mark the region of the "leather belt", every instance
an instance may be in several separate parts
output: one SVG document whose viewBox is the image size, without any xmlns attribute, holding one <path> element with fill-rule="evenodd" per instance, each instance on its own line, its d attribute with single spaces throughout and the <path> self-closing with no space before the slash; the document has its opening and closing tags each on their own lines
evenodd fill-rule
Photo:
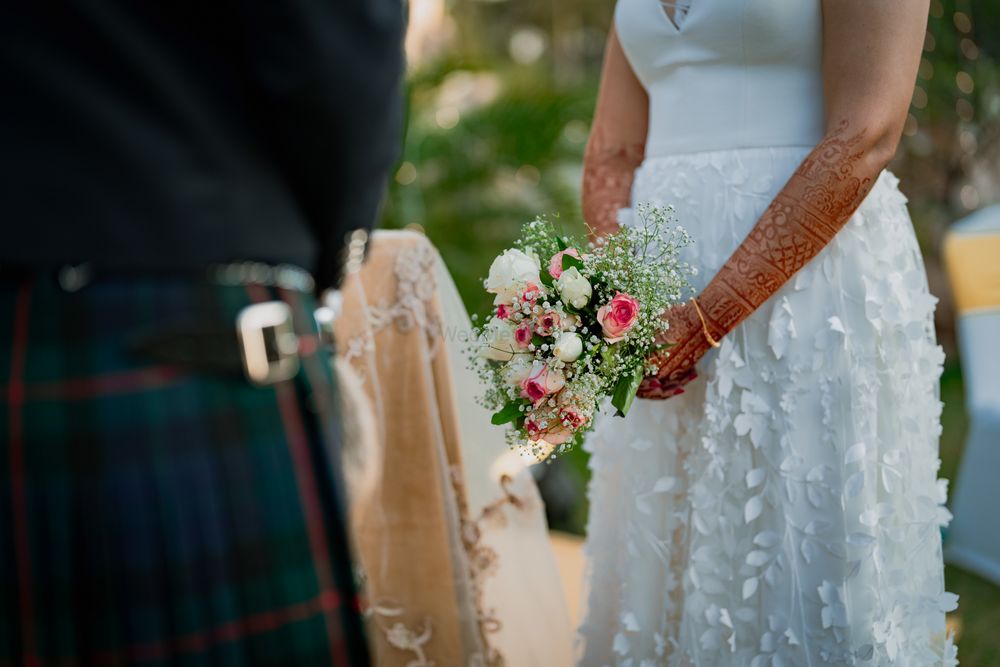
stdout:
<svg viewBox="0 0 1000 667">
<path fill-rule="evenodd" d="M 233 377 L 243 377 L 255 386 L 267 386 L 294 378 L 300 367 L 300 344 L 307 344 L 314 350 L 317 340 L 309 337 L 302 342 L 294 331 L 292 307 L 280 299 L 248 305 L 238 313 L 234 324 L 194 322 L 156 324 L 127 336 L 126 348 L 130 355 L 150 361 Z M 206 270 L 189 273 L 191 279 L 205 283 L 224 286 L 257 285 L 307 293 L 313 292 L 315 285 L 308 272 L 290 265 L 273 266 L 255 262 L 210 265 Z M 54 276 L 62 289 L 68 293 L 78 292 L 97 280 L 108 278 L 126 278 L 137 274 L 98 271 L 90 263 L 60 267 Z M 319 344 L 332 344 L 332 315 L 327 308 L 321 308 L 314 313 L 320 331 Z M 20 278 L 37 272 L 22 270 L 13 274 Z"/>
<path fill-rule="evenodd" d="M 283 301 L 268 301 L 247 306 L 238 314 L 234 328 L 198 325 L 179 325 L 162 327 L 150 332 L 133 335 L 128 345 L 130 353 L 148 360 L 231 376 L 241 375 L 254 386 L 266 386 L 292 379 L 299 371 L 299 337 L 294 333 L 291 307 Z"/>
</svg>

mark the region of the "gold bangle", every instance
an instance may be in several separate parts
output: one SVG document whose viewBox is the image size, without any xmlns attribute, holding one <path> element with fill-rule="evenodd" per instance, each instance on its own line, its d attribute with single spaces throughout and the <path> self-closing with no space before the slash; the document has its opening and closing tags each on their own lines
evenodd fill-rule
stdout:
<svg viewBox="0 0 1000 667">
<path fill-rule="evenodd" d="M 694 307 L 701 323 L 704 336 L 710 345 L 714 348 L 719 348 L 721 344 L 710 334 L 705 317 L 696 298 L 692 297 L 690 300 Z"/>
</svg>

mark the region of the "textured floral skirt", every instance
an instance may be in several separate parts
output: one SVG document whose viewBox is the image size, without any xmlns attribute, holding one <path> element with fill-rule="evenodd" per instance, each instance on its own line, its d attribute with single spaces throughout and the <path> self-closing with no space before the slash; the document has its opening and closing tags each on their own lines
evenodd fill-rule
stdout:
<svg viewBox="0 0 1000 667">
<path fill-rule="evenodd" d="M 944 357 L 932 333 L 935 298 L 929 294 L 922 259 L 896 177 L 885 172 L 854 217 L 827 248 L 699 364 L 700 376 L 683 396 L 664 402 L 638 400 L 625 420 L 606 416 L 586 445 L 591 455 L 588 594 L 580 639 L 580 665 L 646 667 L 657 665 L 784 667 L 815 665 L 923 666 L 956 664 L 954 647 L 945 630 L 945 614 L 957 601 L 944 591 L 940 529 L 951 517 L 943 507 L 947 485 L 937 479 L 941 405 L 937 386 Z M 672 204 L 694 240 L 686 258 L 700 271 L 693 281 L 699 291 L 724 263 L 810 149 L 806 146 L 706 152 L 647 160 L 635 176 L 633 201 Z"/>
</svg>

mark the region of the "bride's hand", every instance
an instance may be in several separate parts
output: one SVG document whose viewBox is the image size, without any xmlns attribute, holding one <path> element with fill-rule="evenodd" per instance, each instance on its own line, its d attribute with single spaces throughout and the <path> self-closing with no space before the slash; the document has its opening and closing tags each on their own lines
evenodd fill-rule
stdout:
<svg viewBox="0 0 1000 667">
<path fill-rule="evenodd" d="M 670 347 L 652 354 L 649 360 L 659 365 L 661 371 L 655 376 L 649 376 L 643 379 L 636 397 L 662 400 L 684 393 L 683 387 L 698 376 L 694 366 L 710 348 L 702 330 L 699 318 L 691 302 L 685 302 L 674 307 L 664 317 L 671 323 L 662 340 Z"/>
<path fill-rule="evenodd" d="M 656 400 L 665 400 L 685 393 L 685 385 L 698 377 L 696 370 L 692 368 L 687 376 L 680 381 L 676 382 L 666 382 L 655 376 L 648 376 L 644 378 L 637 392 L 637 398 Z"/>
</svg>

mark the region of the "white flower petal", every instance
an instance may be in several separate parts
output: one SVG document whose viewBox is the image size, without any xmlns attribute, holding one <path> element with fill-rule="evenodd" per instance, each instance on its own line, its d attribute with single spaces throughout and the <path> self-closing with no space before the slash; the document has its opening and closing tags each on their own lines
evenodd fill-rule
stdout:
<svg viewBox="0 0 1000 667">
<path fill-rule="evenodd" d="M 745 505 L 744 510 L 744 516 L 745 522 L 749 524 L 760 516 L 763 510 L 764 505 L 762 496 L 758 495 L 750 498 Z"/>
</svg>

